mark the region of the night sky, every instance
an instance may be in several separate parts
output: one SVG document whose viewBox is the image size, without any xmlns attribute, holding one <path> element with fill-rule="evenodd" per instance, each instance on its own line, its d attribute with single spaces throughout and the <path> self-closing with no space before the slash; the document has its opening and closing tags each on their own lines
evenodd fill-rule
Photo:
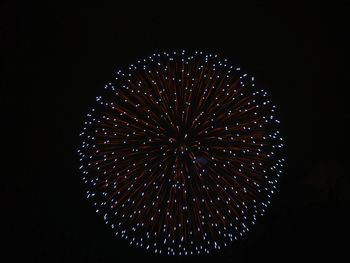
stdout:
<svg viewBox="0 0 350 263">
<path fill-rule="evenodd" d="M 157 4 L 104 5 L 86 4 L 74 6 L 60 2 L 25 4 L 9 1 L 0 3 L 2 52 L 6 69 L 1 80 L 2 94 L 2 102 L 6 109 L 3 124 L 8 127 L 9 137 L 3 138 L 7 154 L 2 176 L 11 180 L 4 185 L 5 198 L 2 210 L 7 220 L 3 226 L 7 242 L 5 249 L 13 257 L 31 258 L 45 262 L 61 262 L 71 260 L 98 262 L 164 262 L 256 262 L 262 260 L 276 261 L 331 258 L 335 260 L 346 254 L 350 230 L 349 127 L 350 115 L 348 105 L 349 74 L 347 69 L 345 51 L 350 46 L 345 7 L 318 4 L 302 5 L 248 3 L 242 4 L 220 5 L 216 2 L 191 6 L 173 2 Z M 172 51 L 181 49 L 211 52 L 227 58 L 256 76 L 257 83 L 266 89 L 278 110 L 286 145 L 285 149 L 286 163 L 285 172 L 267 213 L 247 235 L 227 248 L 208 256 L 192 257 L 173 257 L 157 256 L 134 247 L 115 237 L 85 197 L 85 187 L 79 177 L 77 152 L 79 141 L 78 134 L 82 126 L 85 114 L 105 84 L 113 77 L 116 70 L 125 68 L 129 63 L 157 51 Z"/>
</svg>

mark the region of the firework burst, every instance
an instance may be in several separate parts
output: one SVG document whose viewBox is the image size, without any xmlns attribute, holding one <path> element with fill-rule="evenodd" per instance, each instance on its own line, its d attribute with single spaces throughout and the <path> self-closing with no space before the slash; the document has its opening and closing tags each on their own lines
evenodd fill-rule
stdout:
<svg viewBox="0 0 350 263">
<path fill-rule="evenodd" d="M 275 108 L 269 100 L 266 91 L 256 88 L 253 77 L 241 72 L 240 68 L 228 65 L 227 60 L 199 52 L 189 53 L 179 52 L 155 54 L 133 64 L 124 72 L 118 71 L 115 79 L 106 85 L 103 94 L 97 98 L 96 107 L 89 112 L 81 135 L 82 141 L 79 151 L 82 177 L 88 188 L 87 196 L 116 234 L 126 239 L 131 244 L 163 254 L 174 255 L 187 255 L 205 253 L 222 248 L 246 233 L 259 216 L 264 214 L 274 191 L 283 166 L 281 151 L 283 144 L 278 128 L 279 122 L 275 117 Z"/>
</svg>

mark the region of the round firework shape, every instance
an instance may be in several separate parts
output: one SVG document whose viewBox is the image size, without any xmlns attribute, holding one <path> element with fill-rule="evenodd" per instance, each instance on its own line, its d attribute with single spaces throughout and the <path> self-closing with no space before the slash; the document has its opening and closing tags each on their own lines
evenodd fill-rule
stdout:
<svg viewBox="0 0 350 263">
<path fill-rule="evenodd" d="M 96 210 L 117 235 L 126 239 L 129 243 L 157 253 L 169 255 L 189 255 L 207 253 L 224 247 L 246 233 L 266 211 L 282 170 L 284 160 L 282 155 L 283 141 L 278 129 L 279 122 L 275 115 L 275 108 L 269 99 L 266 91 L 255 86 L 253 77 L 215 55 L 198 52 L 188 53 L 178 52 L 154 54 L 129 66 L 126 71 L 118 71 L 115 79 L 106 85 L 102 95 L 96 98 L 96 106 L 89 112 L 80 136 L 82 140 L 79 152 L 81 165 L 80 169 L 83 181 L 87 186 L 87 198 L 91 199 Z"/>
</svg>

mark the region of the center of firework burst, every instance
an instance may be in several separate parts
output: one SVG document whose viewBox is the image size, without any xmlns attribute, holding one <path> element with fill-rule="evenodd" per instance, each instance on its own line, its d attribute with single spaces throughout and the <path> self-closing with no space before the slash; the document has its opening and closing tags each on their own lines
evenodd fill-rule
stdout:
<svg viewBox="0 0 350 263">
<path fill-rule="evenodd" d="M 175 146 L 175 153 L 184 154 L 189 150 L 187 144 L 187 142 L 183 139 L 185 138 L 180 138 L 175 141 L 174 140 Z"/>
<path fill-rule="evenodd" d="M 175 153 L 184 154 L 189 151 L 188 141 L 187 138 L 187 134 L 183 135 L 185 136 L 180 136 L 180 135 L 176 138 L 171 138 L 170 137 L 169 142 L 174 145 L 174 149 Z"/>
<path fill-rule="evenodd" d="M 178 151 L 182 154 L 184 154 L 187 150 L 187 146 L 184 144 L 180 144 L 178 148 Z"/>
</svg>

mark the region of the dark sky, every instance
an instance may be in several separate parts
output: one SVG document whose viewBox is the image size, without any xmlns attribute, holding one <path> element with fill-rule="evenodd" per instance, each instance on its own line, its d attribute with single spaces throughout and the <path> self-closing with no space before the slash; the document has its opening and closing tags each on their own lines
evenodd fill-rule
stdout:
<svg viewBox="0 0 350 263">
<path fill-rule="evenodd" d="M 195 5 L 168 3 L 141 5 L 137 3 L 108 5 L 86 4 L 73 6 L 56 1 L 20 4 L 13 1 L 0 3 L 2 51 L 6 68 L 1 83 L 2 90 L 9 91 L 1 96 L 6 109 L 4 120 L 10 129 L 10 139 L 4 139 L 9 149 L 6 159 L 11 183 L 5 185 L 6 196 L 3 207 L 9 220 L 4 226 L 8 239 L 6 249 L 14 257 L 32 258 L 45 262 L 61 262 L 71 260 L 99 262 L 143 262 L 153 262 L 256 262 L 260 260 L 276 261 L 330 258 L 334 261 L 345 255 L 350 232 L 348 212 L 350 208 L 349 137 L 349 109 L 347 104 L 349 76 L 345 51 L 350 46 L 345 7 L 336 5 L 308 4 L 258 4 L 247 1 L 243 4 L 220 5 L 217 1 Z M 219 253 L 204 257 L 176 258 L 164 258 L 130 247 L 123 241 L 117 239 L 85 199 L 85 190 L 78 174 L 78 135 L 85 113 L 101 89 L 117 69 L 122 69 L 136 60 L 157 51 L 170 51 L 179 49 L 198 50 L 216 53 L 240 65 L 249 72 L 254 73 L 259 84 L 267 89 L 278 108 L 286 145 L 286 169 L 268 213 L 248 235 Z"/>
</svg>

